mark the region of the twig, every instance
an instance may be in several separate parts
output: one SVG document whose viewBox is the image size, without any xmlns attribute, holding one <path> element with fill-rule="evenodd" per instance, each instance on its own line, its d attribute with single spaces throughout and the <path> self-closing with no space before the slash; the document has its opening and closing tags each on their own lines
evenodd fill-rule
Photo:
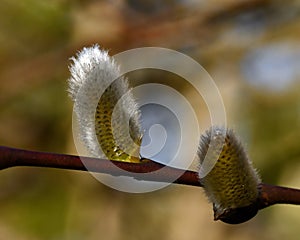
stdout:
<svg viewBox="0 0 300 240">
<path fill-rule="evenodd" d="M 117 176 L 127 175 L 125 176 L 133 177 L 139 180 L 162 182 L 172 182 L 178 184 L 188 185 L 202 187 L 198 178 L 197 172 L 174 168 L 150 160 L 140 164 L 114 161 L 113 162 L 117 168 L 112 166 L 108 160 L 84 157 L 62 154 L 40 152 L 17 149 L 8 147 L 0 146 L 0 170 L 17 166 L 23 166 L 46 167 L 63 169 L 87 171 L 87 168 L 92 171 Z M 257 201 L 258 209 L 262 209 L 275 204 L 291 204 L 300 205 L 300 190 L 291 188 L 271 185 L 262 183 L 258 186 L 260 194 Z M 173 182 L 176 177 L 174 176 L 181 176 Z M 81 159 L 84 159 L 84 165 L 83 163 Z M 141 173 L 149 173 L 147 174 L 139 174 Z"/>
<path fill-rule="evenodd" d="M 275 204 L 289 204 L 300 205 L 300 190 L 291 188 L 272 185 L 271 185 L 263 183 L 259 185 L 260 192 L 259 205 L 259 209 L 262 209 Z"/>
<path fill-rule="evenodd" d="M 46 167 L 63 169 L 87 171 L 87 169 L 94 172 L 109 174 L 115 176 L 120 176 L 124 175 L 136 178 L 136 179 L 141 180 L 160 182 L 173 182 L 173 180 L 177 178 L 174 183 L 195 186 L 201 186 L 196 172 L 184 170 L 166 166 L 162 164 L 150 160 L 140 164 L 131 163 L 114 161 L 113 162 L 116 167 L 112 167 L 111 163 L 106 159 L 100 159 L 62 154 L 40 152 L 17 149 L 8 147 L 0 146 L 0 170 L 17 166 L 23 166 Z M 148 174 L 136 174 L 138 173 L 150 173 Z M 84 159 L 84 163 L 83 165 L 82 159 Z M 175 176 L 181 176 L 178 178 Z"/>
</svg>

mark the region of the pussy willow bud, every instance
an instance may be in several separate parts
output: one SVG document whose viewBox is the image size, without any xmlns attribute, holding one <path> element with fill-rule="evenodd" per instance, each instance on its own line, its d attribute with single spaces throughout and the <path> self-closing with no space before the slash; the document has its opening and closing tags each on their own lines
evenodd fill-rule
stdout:
<svg viewBox="0 0 300 240">
<path fill-rule="evenodd" d="M 215 165 L 207 175 L 203 177 L 201 175 L 201 171 L 199 171 L 199 178 L 204 187 L 208 199 L 213 203 L 214 215 L 214 220 L 220 220 L 227 223 L 234 224 L 245 222 L 255 216 L 258 210 L 257 203 L 257 199 L 259 194 L 258 185 L 261 181 L 256 171 L 247 156 L 243 147 L 232 130 L 226 130 L 226 135 L 224 144 L 220 155 Z M 217 141 L 221 137 L 219 133 L 225 130 L 218 127 L 213 127 L 202 136 L 200 143 L 198 154 L 200 160 L 200 164 L 202 164 L 209 147 L 211 141 Z"/>
<path fill-rule="evenodd" d="M 77 106 L 75 110 L 79 123 L 80 138 L 93 157 L 102 157 L 100 153 L 104 153 L 107 159 L 130 162 L 140 162 L 139 155 L 139 148 L 141 140 L 141 132 L 139 120 L 140 112 L 132 95 L 126 78 L 120 76 L 119 66 L 115 62 L 108 54 L 108 52 L 102 50 L 96 45 L 89 48 L 83 48 L 76 57 L 72 58 L 73 62 L 70 67 L 71 76 L 69 80 L 69 95 Z M 100 151 L 99 146 L 101 147 L 102 151 Z"/>
</svg>

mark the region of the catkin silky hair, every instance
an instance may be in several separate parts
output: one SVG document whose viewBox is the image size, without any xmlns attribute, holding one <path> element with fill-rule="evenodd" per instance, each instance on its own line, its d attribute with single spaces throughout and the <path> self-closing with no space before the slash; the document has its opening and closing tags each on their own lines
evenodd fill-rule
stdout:
<svg viewBox="0 0 300 240">
<path fill-rule="evenodd" d="M 127 79 L 119 75 L 119 67 L 109 55 L 107 51 L 100 50 L 98 45 L 88 48 L 84 48 L 78 53 L 77 57 L 72 57 L 72 63 L 70 67 L 71 76 L 69 80 L 69 95 L 76 105 L 75 109 L 75 113 L 78 119 L 80 130 L 80 138 L 93 157 L 103 157 L 103 153 L 108 159 L 113 160 L 132 162 L 140 162 L 139 155 L 139 148 L 141 140 L 141 130 L 139 122 L 140 114 L 135 100 L 130 92 Z M 95 108 L 94 102 L 97 101 Z M 127 123 L 126 119 L 130 120 Z"/>
<path fill-rule="evenodd" d="M 213 204 L 215 220 L 221 220 L 231 224 L 244 222 L 253 217 L 257 212 L 256 204 L 259 193 L 258 186 L 261 181 L 257 173 L 249 159 L 242 145 L 232 130 L 226 130 L 226 135 L 222 150 L 215 165 L 207 175 L 202 178 L 200 170 L 199 177 L 201 184 L 203 184 L 205 192 L 208 198 Z M 201 165 L 212 141 L 217 141 L 220 136 L 218 132 L 225 130 L 218 127 L 213 127 L 201 137 L 198 154 Z"/>
</svg>

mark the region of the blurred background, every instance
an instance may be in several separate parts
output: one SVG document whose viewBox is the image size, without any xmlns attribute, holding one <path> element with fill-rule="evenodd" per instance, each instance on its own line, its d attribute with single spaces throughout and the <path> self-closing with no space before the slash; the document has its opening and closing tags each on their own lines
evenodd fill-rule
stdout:
<svg viewBox="0 0 300 240">
<path fill-rule="evenodd" d="M 234 0 L 219 1 L 195 0 L 107 0 L 103 1 L 83 0 L 0 0 L 0 145 L 42 151 L 76 154 L 72 136 L 72 103 L 66 92 L 67 86 L 69 58 L 83 47 L 96 43 L 109 50 L 111 55 L 128 49 L 147 46 L 166 47 L 185 53 L 199 62 L 210 74 L 215 81 L 223 98 L 227 114 L 228 126 L 233 127 L 243 141 L 264 182 L 300 188 L 300 84 L 300 1 Z M 208 239 L 299 239 L 300 208 L 295 206 L 274 206 L 261 211 L 252 221 L 235 226 L 213 221 L 212 206 L 207 201 L 201 188 L 172 185 L 156 192 L 141 194 L 132 194 L 115 191 L 100 183 L 88 173 L 50 169 L 20 167 L 0 171 L 0 239 L 89 239 L 173 239 Z M 136 74 L 137 82 L 156 82 L 170 85 L 184 94 L 195 105 L 193 91 L 187 84 L 171 76 L 156 72 L 146 71 Z M 151 106 L 144 113 L 143 122 L 152 123 Z M 207 123 L 208 115 L 207 110 L 198 109 L 199 119 Z M 161 110 L 156 108 L 155 113 L 160 122 L 168 122 L 167 114 L 157 114 Z"/>
</svg>

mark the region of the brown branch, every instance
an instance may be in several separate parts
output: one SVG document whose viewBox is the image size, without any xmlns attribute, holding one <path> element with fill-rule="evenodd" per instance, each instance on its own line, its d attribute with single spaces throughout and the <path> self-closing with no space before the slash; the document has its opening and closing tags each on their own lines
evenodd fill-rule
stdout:
<svg viewBox="0 0 300 240">
<path fill-rule="evenodd" d="M 63 169 L 87 171 L 87 168 L 92 171 L 117 176 L 127 176 L 135 178 L 139 180 L 162 182 L 166 182 L 187 185 L 202 187 L 198 178 L 197 172 L 170 167 L 150 160 L 140 164 L 114 161 L 113 162 L 116 167 L 112 167 L 110 161 L 103 159 L 99 159 L 62 154 L 48 153 L 24 150 L 1 146 L 0 147 L 0 169 L 4 169 L 17 166 L 23 166 L 46 167 Z M 262 183 L 258 186 L 260 194 L 257 203 L 258 209 L 262 209 L 275 204 L 291 204 L 300 205 L 300 190 L 285 187 L 269 185 L 264 183 Z M 179 178 L 173 182 L 177 175 Z M 83 163 L 81 159 L 84 159 L 84 165 Z M 149 173 L 147 174 L 139 174 L 141 173 Z"/>
<path fill-rule="evenodd" d="M 23 166 L 46 167 L 63 169 L 87 171 L 88 169 L 94 172 L 109 174 L 115 176 L 129 176 L 141 180 L 160 182 L 172 182 L 176 179 L 173 183 L 196 186 L 201 186 L 196 172 L 184 170 L 166 166 L 162 164 L 150 160 L 140 164 L 112 161 L 117 168 L 112 166 L 112 164 L 106 159 L 100 159 L 62 154 L 40 152 L 17 149 L 8 147 L 0 146 L 0 169 L 4 169 L 17 166 Z M 147 174 L 137 174 L 139 173 L 149 173 Z M 81 159 L 84 159 L 84 165 L 83 163 Z M 178 178 L 175 176 L 181 176 Z"/>
<path fill-rule="evenodd" d="M 277 186 L 261 183 L 259 187 L 260 191 L 259 205 L 259 209 L 262 209 L 275 204 L 289 204 L 300 205 L 300 190 L 286 187 Z"/>
</svg>

